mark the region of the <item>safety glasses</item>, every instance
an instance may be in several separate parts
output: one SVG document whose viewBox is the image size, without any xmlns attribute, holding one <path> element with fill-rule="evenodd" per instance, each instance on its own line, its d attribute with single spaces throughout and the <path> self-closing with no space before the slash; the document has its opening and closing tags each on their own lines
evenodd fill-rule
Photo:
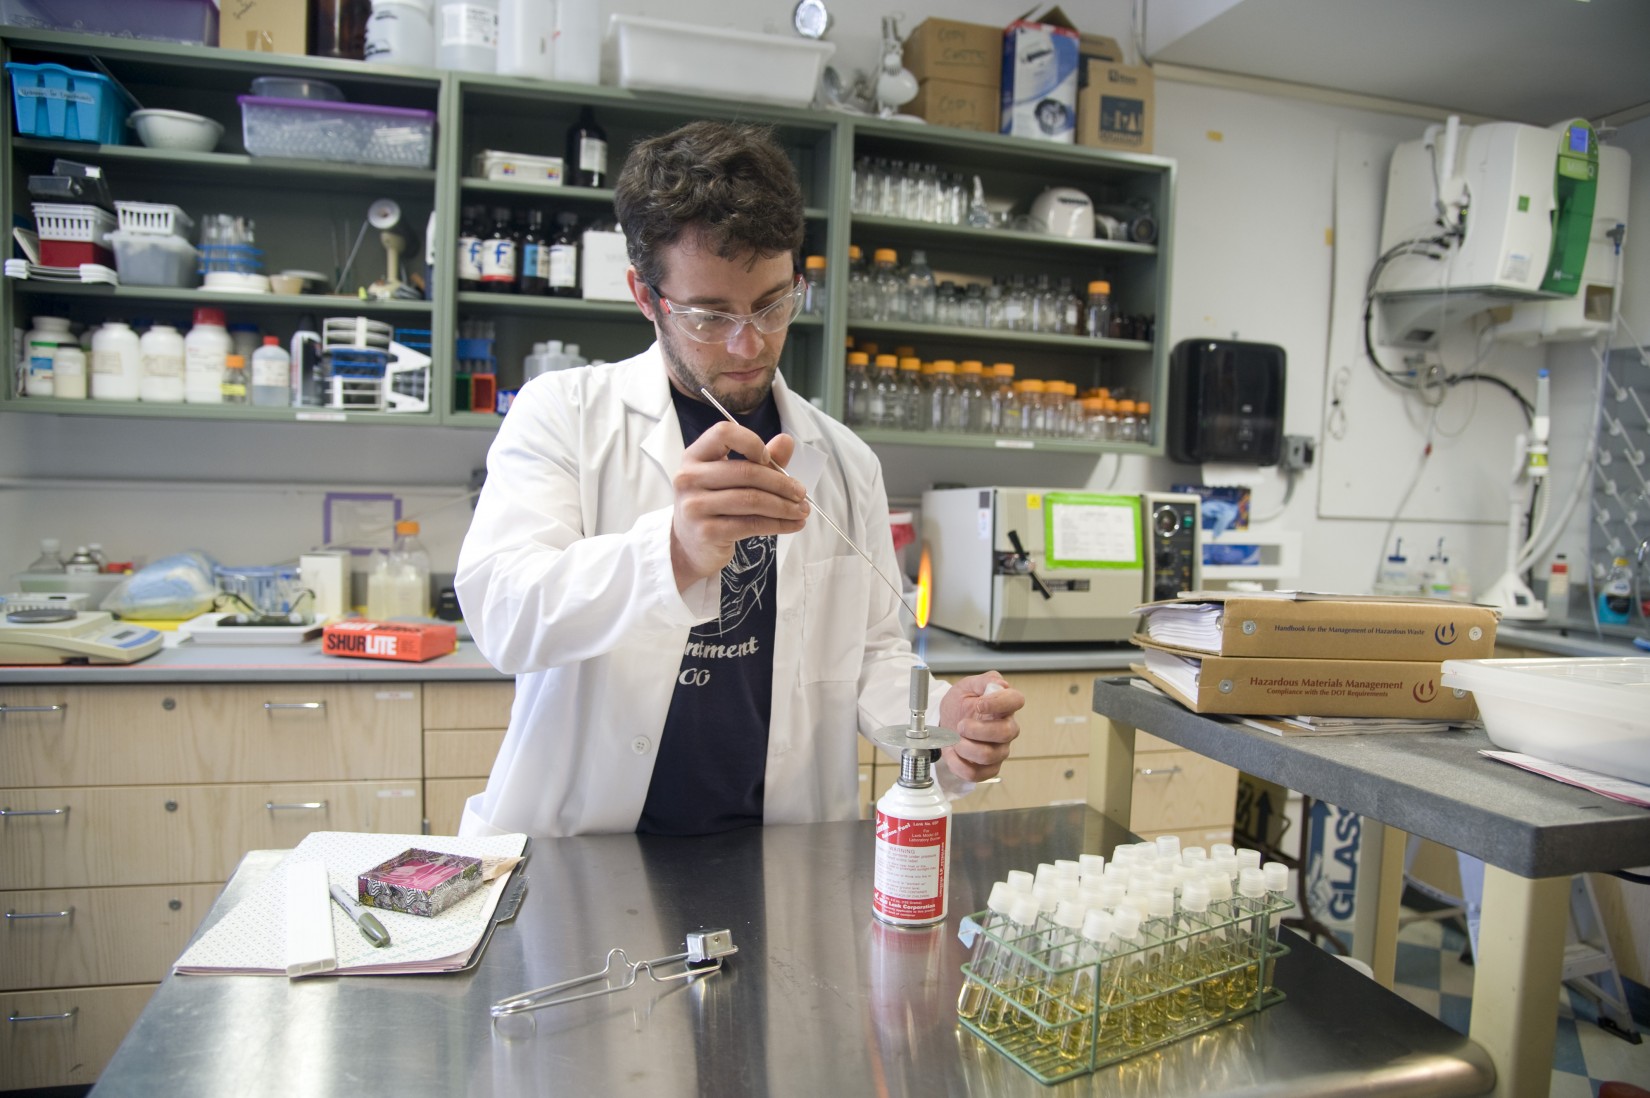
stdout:
<svg viewBox="0 0 1650 1098">
<path fill-rule="evenodd" d="M 805 288 L 805 280 L 800 275 L 784 295 L 754 313 L 738 315 L 678 304 L 665 297 L 656 286 L 648 284 L 666 319 L 680 332 L 695 341 L 709 344 L 728 343 L 734 340 L 748 323 L 763 335 L 773 335 L 785 330 L 800 312 Z"/>
</svg>

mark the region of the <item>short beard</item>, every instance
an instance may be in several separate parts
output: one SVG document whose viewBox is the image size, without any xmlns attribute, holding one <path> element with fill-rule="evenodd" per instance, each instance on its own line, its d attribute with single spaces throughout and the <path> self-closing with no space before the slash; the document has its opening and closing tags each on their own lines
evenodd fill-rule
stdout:
<svg viewBox="0 0 1650 1098">
<path fill-rule="evenodd" d="M 688 395 L 703 402 L 701 387 L 710 388 L 710 380 L 697 374 L 677 352 L 676 340 L 686 338 L 673 333 L 667 324 L 658 324 L 656 329 L 660 348 L 672 379 Z M 768 398 L 776 372 L 771 373 L 766 384 L 725 396 L 717 393 L 717 400 L 734 413 L 744 415 L 754 412 Z M 769 368 L 765 362 L 756 360 L 751 367 Z"/>
</svg>

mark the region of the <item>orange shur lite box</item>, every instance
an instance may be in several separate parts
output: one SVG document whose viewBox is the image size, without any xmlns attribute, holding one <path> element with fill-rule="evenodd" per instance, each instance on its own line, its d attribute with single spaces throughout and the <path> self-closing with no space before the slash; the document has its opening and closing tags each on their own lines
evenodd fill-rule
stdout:
<svg viewBox="0 0 1650 1098">
<path fill-rule="evenodd" d="M 327 655 L 413 662 L 421 662 L 455 651 L 457 643 L 457 630 L 455 625 L 375 622 L 358 620 L 349 620 L 325 626 L 322 638 L 322 650 Z"/>
</svg>

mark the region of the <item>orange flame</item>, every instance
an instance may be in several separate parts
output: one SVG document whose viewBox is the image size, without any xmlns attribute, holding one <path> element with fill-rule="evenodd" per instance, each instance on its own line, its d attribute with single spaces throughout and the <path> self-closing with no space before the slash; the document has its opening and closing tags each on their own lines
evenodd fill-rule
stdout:
<svg viewBox="0 0 1650 1098">
<path fill-rule="evenodd" d="M 921 554 L 917 582 L 916 607 L 916 620 L 919 628 L 925 628 L 928 623 L 931 602 L 932 586 L 932 574 L 929 550 L 925 544 Z"/>
</svg>

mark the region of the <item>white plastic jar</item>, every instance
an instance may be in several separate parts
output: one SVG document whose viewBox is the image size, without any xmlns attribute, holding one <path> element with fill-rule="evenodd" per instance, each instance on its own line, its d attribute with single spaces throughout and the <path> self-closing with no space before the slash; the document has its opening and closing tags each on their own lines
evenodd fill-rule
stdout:
<svg viewBox="0 0 1650 1098">
<path fill-rule="evenodd" d="M 555 79 L 554 60 L 557 2 L 553 0 L 500 0 L 497 70 L 499 74 L 546 80 Z"/>
<path fill-rule="evenodd" d="M 139 385 L 142 373 L 140 342 L 138 335 L 126 323 L 112 320 L 101 326 L 93 336 L 91 362 L 92 366 L 91 398 L 133 401 L 139 399 Z"/>
<path fill-rule="evenodd" d="M 437 67 L 448 70 L 488 73 L 496 73 L 499 41 L 499 0 L 438 0 L 434 24 Z"/>
<path fill-rule="evenodd" d="M 61 344 L 57 349 L 54 362 L 54 380 L 55 396 L 60 399 L 85 399 L 87 395 L 87 359 L 84 351 L 75 342 Z"/>
<path fill-rule="evenodd" d="M 33 326 L 25 337 L 24 348 L 27 360 L 27 371 L 24 377 L 24 395 L 34 397 L 49 397 L 57 395 L 55 384 L 55 360 L 60 346 L 74 344 L 69 319 L 41 316 L 34 319 Z"/>
<path fill-rule="evenodd" d="M 146 402 L 179 403 L 184 401 L 185 391 L 184 380 L 185 360 L 184 339 L 180 332 L 169 325 L 154 324 L 140 338 L 141 377 L 139 387 L 139 399 Z"/>
<path fill-rule="evenodd" d="M 372 11 L 366 23 L 364 57 L 367 62 L 429 67 L 435 65 L 436 41 L 432 18 L 433 0 L 372 0 Z"/>
<path fill-rule="evenodd" d="M 224 315 L 220 309 L 203 307 L 195 310 L 193 325 L 184 340 L 185 372 L 185 400 L 190 403 L 222 403 L 222 385 L 226 359 L 231 349 L 231 338 L 226 328 Z"/>
</svg>

